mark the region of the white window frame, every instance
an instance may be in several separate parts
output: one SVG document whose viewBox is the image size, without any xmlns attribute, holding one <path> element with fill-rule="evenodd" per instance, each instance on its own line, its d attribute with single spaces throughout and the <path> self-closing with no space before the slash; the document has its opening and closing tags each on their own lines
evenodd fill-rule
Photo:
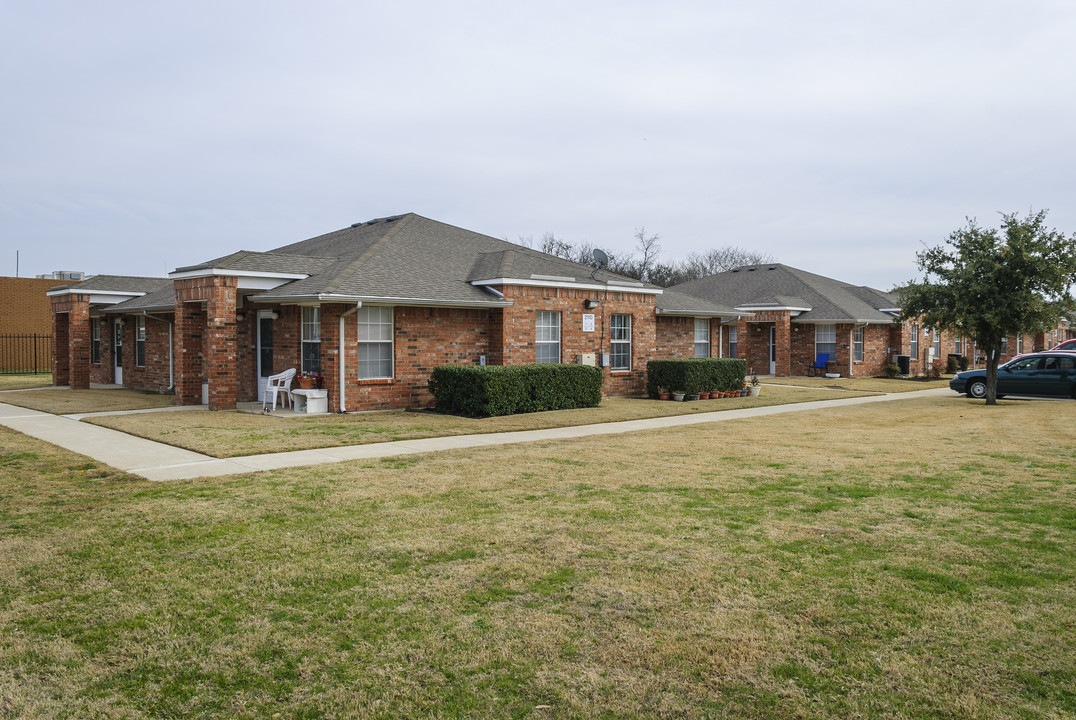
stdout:
<svg viewBox="0 0 1076 720">
<path fill-rule="evenodd" d="M 941 349 L 941 334 L 936 327 L 932 329 L 933 337 L 933 343 L 932 343 L 934 354 L 934 359 L 940 359 Z"/>
<path fill-rule="evenodd" d="M 91 321 L 91 363 L 100 365 L 101 361 L 101 318 L 93 318 Z"/>
<path fill-rule="evenodd" d="M 135 318 L 135 363 L 136 367 L 145 367 L 146 363 L 145 351 L 146 349 L 146 319 L 143 315 Z"/>
<path fill-rule="evenodd" d="M 709 358 L 711 355 L 710 330 L 710 319 L 697 317 L 694 320 L 694 358 Z"/>
<path fill-rule="evenodd" d="M 853 329 L 853 362 L 864 362 L 864 348 L 865 326 L 861 325 L 856 325 Z"/>
<path fill-rule="evenodd" d="M 561 360 L 561 313 L 557 311 L 550 311 L 540 310 L 535 312 L 535 362 L 542 364 L 559 364 Z"/>
<path fill-rule="evenodd" d="M 734 359 L 738 358 L 738 326 L 734 325 L 729 325 L 729 358 Z"/>
<path fill-rule="evenodd" d="M 367 359 L 357 358 L 356 371 L 359 380 L 393 379 L 395 370 L 394 355 L 394 308 L 390 306 L 365 305 L 356 312 L 357 338 L 357 348 L 370 348 L 377 346 L 379 350 L 388 349 L 388 358 L 389 372 L 385 374 L 363 374 L 364 367 L 370 366 L 371 361 Z M 379 358 L 375 361 L 379 364 L 384 360 Z"/>
<path fill-rule="evenodd" d="M 910 334 L 909 353 L 912 359 L 918 359 L 919 337 L 920 328 L 918 324 L 912 324 L 911 327 L 912 330 Z"/>
<path fill-rule="evenodd" d="M 819 355 L 825 352 L 831 361 L 837 361 L 836 353 L 837 345 L 837 339 L 836 324 L 821 323 L 815 325 L 815 358 L 817 359 Z"/>
<path fill-rule="evenodd" d="M 1008 354 L 1009 340 L 1008 336 L 1002 337 L 1001 346 L 1001 351 L 1000 349 L 1001 354 Z"/>
<path fill-rule="evenodd" d="M 958 355 L 964 355 L 964 341 L 963 337 L 958 335 L 954 341 L 954 353 Z"/>
<path fill-rule="evenodd" d="M 1021 333 L 1017 335 L 1017 354 L 1024 354 L 1024 335 Z"/>
<path fill-rule="evenodd" d="M 630 371 L 632 366 L 632 316 L 628 314 L 611 314 L 610 319 L 610 371 Z M 617 364 L 617 358 L 626 358 L 626 364 Z M 625 324 L 617 325 L 618 321 Z"/>
<path fill-rule="evenodd" d="M 300 320 L 301 328 L 301 341 L 300 345 L 301 357 L 301 372 L 320 372 L 321 368 L 320 317 L 320 306 L 302 306 Z M 317 366 L 312 368 L 313 363 L 308 360 L 308 344 L 311 351 L 317 350 L 316 356 Z M 312 319 L 307 318 L 312 315 Z"/>
</svg>

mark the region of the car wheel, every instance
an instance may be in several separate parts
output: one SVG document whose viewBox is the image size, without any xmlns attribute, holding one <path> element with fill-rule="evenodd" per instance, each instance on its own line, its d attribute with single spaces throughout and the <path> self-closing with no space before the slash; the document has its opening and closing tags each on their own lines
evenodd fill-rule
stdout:
<svg viewBox="0 0 1076 720">
<path fill-rule="evenodd" d="M 967 396 L 971 398 L 980 399 L 985 398 L 987 393 L 987 389 L 985 381 L 981 380 L 972 380 L 967 387 Z"/>
</svg>

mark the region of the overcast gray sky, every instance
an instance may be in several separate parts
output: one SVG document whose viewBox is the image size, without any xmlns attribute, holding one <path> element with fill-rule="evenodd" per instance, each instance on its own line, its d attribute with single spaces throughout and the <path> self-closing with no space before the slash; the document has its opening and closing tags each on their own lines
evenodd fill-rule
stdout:
<svg viewBox="0 0 1076 720">
<path fill-rule="evenodd" d="M 637 227 L 662 234 L 664 260 L 730 243 L 765 252 L 794 267 L 884 289 L 915 276 L 915 251 L 939 243 L 970 216 L 996 226 L 998 212 L 1048 208 L 1050 226 L 1076 231 L 1073 120 L 1076 115 L 1076 4 L 1067 0 L 687 2 L 321 2 L 67 2 L 0 0 L 0 275 L 14 275 L 17 249 L 22 276 L 64 268 L 99 273 L 157 275 L 239 249 L 265 250 L 375 217 L 411 212 L 498 237 L 540 236 L 544 233 L 613 250 L 628 250 Z"/>
</svg>

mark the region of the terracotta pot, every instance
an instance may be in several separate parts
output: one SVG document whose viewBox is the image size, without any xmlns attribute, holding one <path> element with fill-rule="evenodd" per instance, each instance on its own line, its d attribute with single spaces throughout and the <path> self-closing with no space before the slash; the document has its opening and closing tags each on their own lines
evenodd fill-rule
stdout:
<svg viewBox="0 0 1076 720">
<path fill-rule="evenodd" d="M 702 400 L 710 399 L 712 393 L 708 392 L 700 392 L 699 395 L 699 399 Z"/>
<path fill-rule="evenodd" d="M 663 392 L 658 394 L 659 401 L 660 400 L 664 400 L 662 401 L 670 400 L 671 396 L 671 393 L 667 392 Z"/>
<path fill-rule="evenodd" d="M 316 381 L 314 378 L 298 378 L 297 382 L 300 389 L 314 389 Z"/>
</svg>

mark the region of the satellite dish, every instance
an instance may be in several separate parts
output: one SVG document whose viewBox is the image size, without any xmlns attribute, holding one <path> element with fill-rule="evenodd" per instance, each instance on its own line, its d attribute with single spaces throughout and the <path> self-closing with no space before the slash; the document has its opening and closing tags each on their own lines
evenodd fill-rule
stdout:
<svg viewBox="0 0 1076 720">
<path fill-rule="evenodd" d="M 609 261 L 608 255 L 600 249 L 594 248 L 592 252 L 593 258 L 598 270 L 608 265 Z"/>
</svg>

